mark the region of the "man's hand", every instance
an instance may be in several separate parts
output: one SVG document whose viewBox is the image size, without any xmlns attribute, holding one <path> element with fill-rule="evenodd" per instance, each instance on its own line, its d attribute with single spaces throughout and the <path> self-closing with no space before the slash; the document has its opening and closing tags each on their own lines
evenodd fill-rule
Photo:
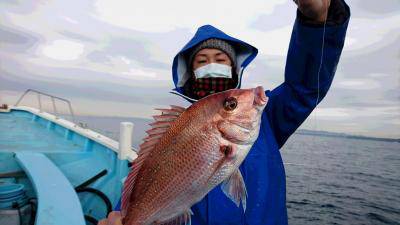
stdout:
<svg viewBox="0 0 400 225">
<path fill-rule="evenodd" d="M 121 215 L 119 211 L 114 211 L 110 213 L 109 214 L 107 218 L 100 221 L 99 221 L 98 225 L 122 225 L 121 219 Z"/>
<path fill-rule="evenodd" d="M 295 2 L 298 6 L 298 8 L 303 15 L 317 22 L 321 23 L 325 21 L 327 17 L 328 11 L 330 4 L 331 0 L 294 0 Z"/>
</svg>

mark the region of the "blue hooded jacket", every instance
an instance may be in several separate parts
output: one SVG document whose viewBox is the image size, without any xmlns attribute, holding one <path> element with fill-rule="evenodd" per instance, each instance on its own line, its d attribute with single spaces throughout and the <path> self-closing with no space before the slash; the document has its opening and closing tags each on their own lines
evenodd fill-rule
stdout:
<svg viewBox="0 0 400 225">
<path fill-rule="evenodd" d="M 219 186 L 215 188 L 199 202 L 192 207 L 192 225 L 242 225 L 246 224 L 253 225 L 287 225 L 285 172 L 283 163 L 279 149 L 315 108 L 317 98 L 319 102 L 326 94 L 332 82 L 344 43 L 349 16 L 344 23 L 334 26 L 327 26 L 325 32 L 325 39 L 322 64 L 320 69 L 321 50 L 323 35 L 323 26 L 311 26 L 304 24 L 297 18 L 294 25 L 289 47 L 285 71 L 285 81 L 280 85 L 271 91 L 267 90 L 266 94 L 269 98 L 267 105 L 263 113 L 259 136 L 240 168 L 245 182 L 248 194 L 246 211 L 244 212 L 242 206 L 238 207 L 224 194 Z M 204 25 L 198 29 L 194 36 L 175 57 L 173 61 L 172 73 L 175 86 L 174 92 L 190 101 L 195 101 L 184 95 L 183 86 L 189 77 L 189 72 L 186 67 L 185 54 L 193 47 L 205 40 L 215 38 L 226 40 L 235 48 L 237 56 L 237 73 L 239 77 L 238 89 L 241 83 L 243 71 L 246 67 L 257 55 L 257 49 L 249 44 L 230 36 L 210 25 Z M 319 85 L 317 75 L 320 68 Z M 345 5 L 347 11 L 349 15 L 349 7 Z"/>
</svg>

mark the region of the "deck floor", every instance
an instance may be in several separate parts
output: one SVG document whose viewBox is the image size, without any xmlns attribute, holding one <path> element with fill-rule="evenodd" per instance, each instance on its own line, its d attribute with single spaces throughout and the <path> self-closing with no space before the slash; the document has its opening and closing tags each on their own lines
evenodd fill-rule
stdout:
<svg viewBox="0 0 400 225">
<path fill-rule="evenodd" d="M 54 151 L 84 151 L 84 143 L 68 140 L 63 133 L 66 131 L 58 130 L 57 126 L 52 127 L 45 121 L 33 121 L 33 115 L 23 111 L 12 111 L 9 113 L 0 113 L 0 151 L 10 151 L 14 152 L 19 151 Z"/>
</svg>

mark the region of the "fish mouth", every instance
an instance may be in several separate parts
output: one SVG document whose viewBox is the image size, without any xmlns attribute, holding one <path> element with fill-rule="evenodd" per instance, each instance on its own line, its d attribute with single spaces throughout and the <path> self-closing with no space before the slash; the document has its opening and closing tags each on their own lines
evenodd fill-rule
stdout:
<svg viewBox="0 0 400 225">
<path fill-rule="evenodd" d="M 243 123 L 232 120 L 227 120 L 234 125 L 238 126 L 242 131 L 251 132 L 251 130 L 252 130 L 257 126 L 258 122 L 258 120 L 256 120 L 248 122 L 243 122 Z"/>
<path fill-rule="evenodd" d="M 255 106 L 257 110 L 261 111 L 266 105 L 268 100 L 268 98 L 265 94 L 265 92 L 262 86 L 259 86 L 253 89 L 254 97 L 253 105 Z"/>
<path fill-rule="evenodd" d="M 247 145 L 253 143 L 258 136 L 258 131 L 257 127 L 260 123 L 257 121 L 252 121 L 251 125 L 247 124 L 229 121 L 228 121 L 231 125 L 231 129 L 229 130 L 235 130 L 236 135 L 233 135 L 228 132 L 229 133 L 220 130 L 220 131 L 222 135 L 225 139 L 230 141 L 233 143 L 243 145 Z M 242 135 L 237 135 L 240 134 Z"/>
</svg>

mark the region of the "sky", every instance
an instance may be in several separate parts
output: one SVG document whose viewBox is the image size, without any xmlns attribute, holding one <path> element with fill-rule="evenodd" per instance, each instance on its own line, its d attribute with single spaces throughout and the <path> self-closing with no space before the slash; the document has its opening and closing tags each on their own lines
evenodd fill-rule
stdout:
<svg viewBox="0 0 400 225">
<path fill-rule="evenodd" d="M 19 0 L 1 0 L 0 5 L 0 103 L 14 104 L 16 100 L 26 89 L 31 88 L 71 100 L 75 111 L 78 115 L 119 116 L 149 118 L 156 113 L 153 108 L 174 104 L 188 106 L 188 102 L 168 92 L 173 88 L 171 76 L 171 65 L 174 56 L 193 35 L 200 25 L 211 24 L 231 35 L 256 46 L 259 50 L 259 55 L 244 72 L 243 87 L 254 87 L 261 84 L 266 89 L 273 89 L 284 81 L 284 69 L 290 36 L 296 12 L 296 6 L 292 0 L 250 0 L 236 4 L 233 0 L 205 1 L 198 2 L 178 0 L 162 1 L 110 0 L 27 1 Z M 344 48 L 331 89 L 323 101 L 300 128 L 382 137 L 400 138 L 400 0 L 347 0 L 352 12 Z M 38 107 L 36 99 L 30 95 L 22 104 Z M 63 111 L 64 106 L 59 103 L 58 108 Z"/>
</svg>

